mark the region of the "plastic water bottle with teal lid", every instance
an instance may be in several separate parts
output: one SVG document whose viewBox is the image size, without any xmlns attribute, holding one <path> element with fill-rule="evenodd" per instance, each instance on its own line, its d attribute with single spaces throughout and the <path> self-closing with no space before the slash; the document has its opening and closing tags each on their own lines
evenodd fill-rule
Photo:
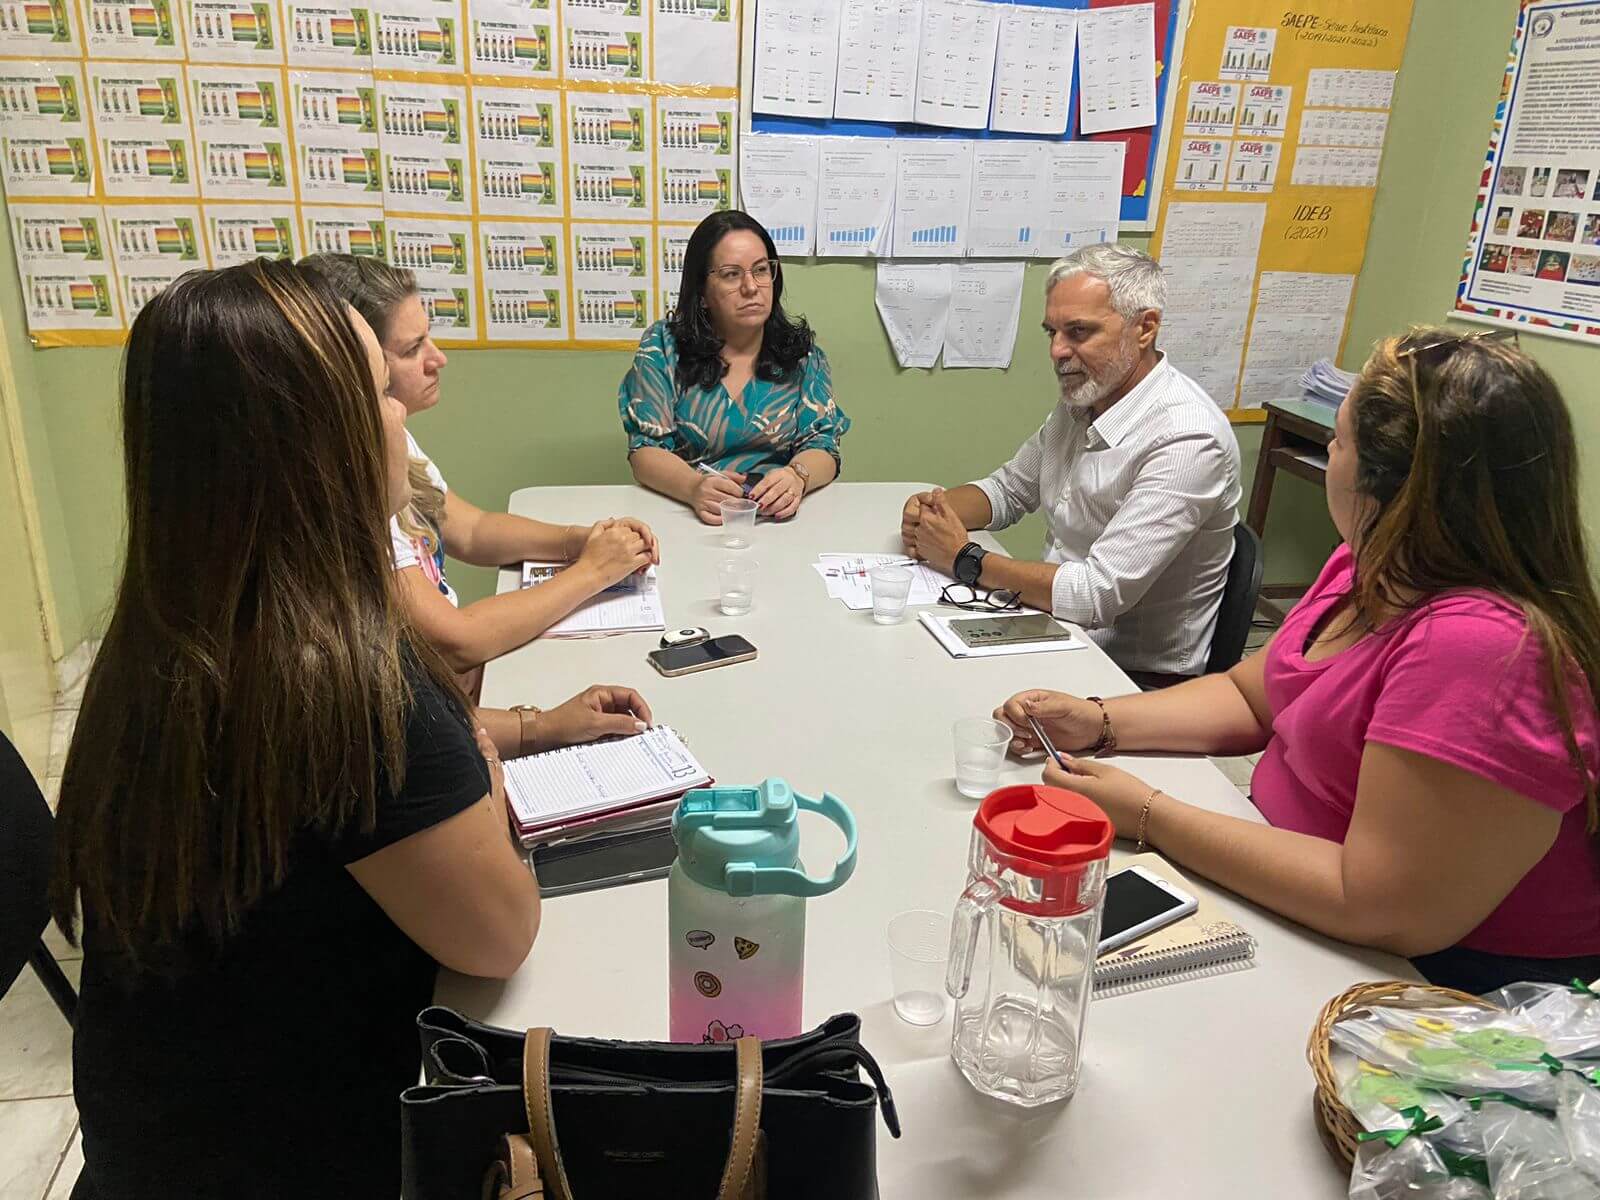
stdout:
<svg viewBox="0 0 1600 1200">
<path fill-rule="evenodd" d="M 796 793 L 783 779 L 769 778 L 757 786 L 698 789 L 685 794 L 671 822 L 679 853 L 669 877 L 669 983 L 670 1037 L 675 1042 L 719 1042 L 749 1035 L 769 1040 L 801 1033 L 806 899 L 828 894 L 849 879 L 856 865 L 857 835 L 853 814 L 831 793 L 815 799 Z M 826 877 L 809 877 L 801 866 L 799 812 L 817 812 L 838 826 L 847 843 L 843 854 Z"/>
</svg>

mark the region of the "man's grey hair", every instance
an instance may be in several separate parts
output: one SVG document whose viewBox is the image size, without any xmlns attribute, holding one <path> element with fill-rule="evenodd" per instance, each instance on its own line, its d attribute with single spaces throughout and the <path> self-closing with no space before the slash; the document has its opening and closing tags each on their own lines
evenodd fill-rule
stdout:
<svg viewBox="0 0 1600 1200">
<path fill-rule="evenodd" d="M 1047 299 L 1057 284 L 1081 273 L 1105 282 L 1109 290 L 1112 307 L 1125 321 L 1133 321 L 1145 310 L 1163 311 L 1167 295 L 1166 281 L 1158 262 L 1143 251 L 1118 243 L 1104 243 L 1084 247 L 1055 262 L 1050 269 L 1045 290 Z"/>
</svg>

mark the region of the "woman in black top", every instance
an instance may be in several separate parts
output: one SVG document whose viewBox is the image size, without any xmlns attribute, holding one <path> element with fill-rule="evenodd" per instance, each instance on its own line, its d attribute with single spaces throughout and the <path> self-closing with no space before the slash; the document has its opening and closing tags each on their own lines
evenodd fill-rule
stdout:
<svg viewBox="0 0 1600 1200">
<path fill-rule="evenodd" d="M 510 841 L 497 759 L 475 729 L 452 674 L 406 623 L 393 591 L 387 521 L 409 498 L 402 407 L 387 394 L 384 356 L 369 327 L 323 283 L 289 263 L 257 263 L 184 276 L 140 312 L 131 332 L 122 385 L 129 542 L 113 615 L 86 691 L 62 783 L 52 908 L 66 930 L 81 903 L 84 959 L 73 1059 L 86 1162 L 74 1197 L 395 1198 L 399 1187 L 399 1091 L 418 1077 L 414 1014 L 429 1001 L 438 964 L 478 975 L 508 976 L 526 957 L 538 925 L 538 887 Z"/>
</svg>

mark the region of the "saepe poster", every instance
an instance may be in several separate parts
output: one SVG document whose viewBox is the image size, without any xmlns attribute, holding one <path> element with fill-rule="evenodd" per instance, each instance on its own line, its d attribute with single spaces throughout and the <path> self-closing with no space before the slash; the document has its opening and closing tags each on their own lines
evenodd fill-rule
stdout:
<svg viewBox="0 0 1600 1200">
<path fill-rule="evenodd" d="M 1299 397 L 1299 376 L 1315 359 L 1337 357 L 1343 345 L 1356 277 L 1362 265 L 1387 131 L 1395 78 L 1403 57 L 1412 8 L 1408 0 L 1194 0 L 1185 41 L 1160 218 L 1153 245 L 1170 285 L 1160 343 L 1234 420 L 1255 420 L 1268 401 Z"/>
</svg>

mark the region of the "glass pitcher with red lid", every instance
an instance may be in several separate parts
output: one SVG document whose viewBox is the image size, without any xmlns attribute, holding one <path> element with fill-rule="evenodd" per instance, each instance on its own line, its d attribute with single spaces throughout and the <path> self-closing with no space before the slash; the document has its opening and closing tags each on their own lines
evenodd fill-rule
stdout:
<svg viewBox="0 0 1600 1200">
<path fill-rule="evenodd" d="M 983 1093 L 1027 1107 L 1070 1098 L 1079 1080 L 1084 1024 L 1092 983 L 1114 825 L 1097 805 L 1079 794 L 1048 786 L 1008 786 L 991 793 L 979 806 L 970 843 L 968 880 L 953 917 L 947 984 L 955 1003 L 951 1056 L 974 1087 Z"/>
</svg>

